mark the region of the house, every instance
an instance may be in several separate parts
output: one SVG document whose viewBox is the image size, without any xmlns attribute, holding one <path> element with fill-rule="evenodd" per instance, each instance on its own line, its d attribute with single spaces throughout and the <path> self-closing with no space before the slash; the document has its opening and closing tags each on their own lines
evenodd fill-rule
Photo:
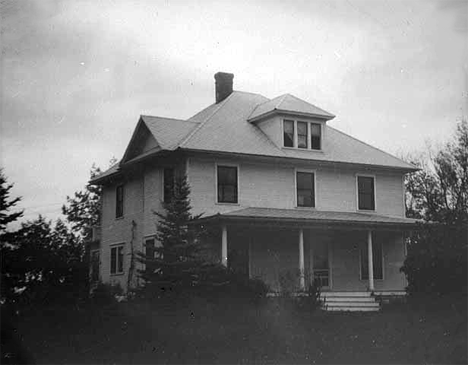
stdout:
<svg viewBox="0 0 468 365">
<path fill-rule="evenodd" d="M 194 214 L 203 213 L 202 221 L 219 232 L 217 254 L 222 263 L 250 276 L 260 278 L 268 284 L 273 292 L 307 289 L 314 278 L 320 282 L 324 296 L 328 295 L 330 304 L 337 297 L 363 296 L 365 302 L 370 294 L 403 294 L 407 283 L 400 269 L 405 257 L 405 234 L 415 227 L 416 221 L 405 218 L 404 189 L 404 175 L 417 170 L 414 166 L 329 126 L 334 115 L 290 94 L 270 99 L 258 94 L 233 90 L 233 74 L 219 72 L 215 76 L 216 101 L 187 120 L 141 115 L 120 163 L 91 180 L 103 187 L 102 212 L 99 244 L 92 253 L 99 264 L 99 277 L 104 282 L 119 284 L 125 288 L 138 285 L 135 270 L 134 253 L 156 244 L 154 236 L 156 231 L 154 211 L 162 211 L 161 202 L 170 197 L 174 177 L 185 173 L 191 188 L 191 201 Z"/>
</svg>

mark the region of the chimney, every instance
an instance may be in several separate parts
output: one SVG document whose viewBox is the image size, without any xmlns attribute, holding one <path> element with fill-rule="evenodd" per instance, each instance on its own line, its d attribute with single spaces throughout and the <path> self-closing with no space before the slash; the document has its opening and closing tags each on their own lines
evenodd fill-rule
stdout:
<svg viewBox="0 0 468 365">
<path fill-rule="evenodd" d="M 233 82 L 234 74 L 230 73 L 218 72 L 214 75 L 215 81 L 216 104 L 220 102 L 227 98 L 233 91 Z"/>
</svg>

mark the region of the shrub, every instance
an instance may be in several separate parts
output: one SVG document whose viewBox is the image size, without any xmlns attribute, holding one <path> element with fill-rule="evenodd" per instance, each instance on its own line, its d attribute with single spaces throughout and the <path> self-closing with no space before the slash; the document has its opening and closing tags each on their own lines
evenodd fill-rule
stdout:
<svg viewBox="0 0 468 365">
<path fill-rule="evenodd" d="M 117 302 L 116 297 L 120 297 L 123 295 L 123 291 L 120 285 L 113 285 L 109 284 L 99 283 L 92 293 L 90 297 L 91 301 L 95 304 L 100 305 L 106 305 L 111 304 Z"/>
</svg>

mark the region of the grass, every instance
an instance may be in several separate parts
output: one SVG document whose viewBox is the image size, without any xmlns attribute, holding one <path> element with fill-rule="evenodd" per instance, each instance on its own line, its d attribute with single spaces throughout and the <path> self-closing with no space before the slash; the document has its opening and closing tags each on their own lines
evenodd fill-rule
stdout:
<svg viewBox="0 0 468 365">
<path fill-rule="evenodd" d="M 143 303 L 122 303 L 102 308 L 47 308 L 23 314 L 11 326 L 16 329 L 14 341 L 10 338 L 2 348 L 2 363 L 28 362 L 33 363 L 109 363 L 116 364 L 145 363 L 178 363 L 263 364 L 292 363 L 296 364 L 345 363 L 375 364 L 380 363 L 467 363 L 467 320 L 466 297 L 454 296 L 442 298 L 419 298 L 404 304 L 386 305 L 380 313 L 325 313 L 274 298 L 259 306 L 242 303 L 211 303 L 199 299 L 185 304 L 179 303 L 177 308 L 160 306 L 156 307 Z M 1 342 L 5 342 L 5 332 Z"/>
</svg>

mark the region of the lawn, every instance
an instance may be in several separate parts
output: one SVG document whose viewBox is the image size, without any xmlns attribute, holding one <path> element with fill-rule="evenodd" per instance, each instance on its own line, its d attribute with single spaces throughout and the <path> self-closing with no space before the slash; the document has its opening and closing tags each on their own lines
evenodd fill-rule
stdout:
<svg viewBox="0 0 468 365">
<path fill-rule="evenodd" d="M 32 363 L 107 363 L 118 364 L 141 363 L 247 363 L 292 363 L 296 364 L 349 363 L 467 363 L 467 317 L 466 298 L 458 296 L 450 298 L 428 298 L 384 306 L 382 312 L 369 314 L 331 313 L 310 310 L 307 306 L 300 307 L 289 302 L 271 299 L 261 305 L 235 304 L 215 304 L 198 300 L 172 307 L 150 306 L 144 303 L 121 303 L 99 309 L 95 307 L 42 309 L 22 314 L 13 321 L 16 345 L 2 334 L 2 363 L 25 361 Z"/>
</svg>

